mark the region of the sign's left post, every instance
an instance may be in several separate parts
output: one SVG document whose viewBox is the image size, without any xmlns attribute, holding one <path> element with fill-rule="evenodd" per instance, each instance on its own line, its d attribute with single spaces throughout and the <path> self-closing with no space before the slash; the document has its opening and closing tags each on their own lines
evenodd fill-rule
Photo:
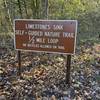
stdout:
<svg viewBox="0 0 100 100">
<path fill-rule="evenodd" d="M 17 53 L 18 63 L 18 74 L 17 72 L 18 76 L 21 76 L 21 51 L 19 49 Z"/>
<path fill-rule="evenodd" d="M 17 74 L 20 78 L 21 74 L 21 51 L 19 50 L 17 50 L 17 61 L 18 65 L 17 70 Z M 16 36 L 16 33 L 16 29 L 17 25 L 16 24 L 16 20 L 14 20 L 14 30 Z M 15 49 L 16 47 L 16 40 L 15 41 Z M 16 37 L 15 35 L 15 39 Z"/>
</svg>

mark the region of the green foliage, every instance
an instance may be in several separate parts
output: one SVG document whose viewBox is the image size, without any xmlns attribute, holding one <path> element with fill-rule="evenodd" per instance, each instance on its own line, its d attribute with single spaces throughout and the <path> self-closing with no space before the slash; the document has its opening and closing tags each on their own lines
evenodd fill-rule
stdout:
<svg viewBox="0 0 100 100">
<path fill-rule="evenodd" d="M 16 18 L 22 18 L 27 19 L 25 18 L 38 19 L 47 19 L 45 18 L 52 19 L 62 19 L 66 20 L 70 19 L 74 19 L 78 20 L 78 35 L 79 39 L 82 38 L 91 37 L 96 35 L 94 34 L 100 34 L 100 27 L 99 29 L 100 23 L 100 0 L 0 0 L 0 33 L 7 33 L 13 31 L 13 20 Z"/>
</svg>

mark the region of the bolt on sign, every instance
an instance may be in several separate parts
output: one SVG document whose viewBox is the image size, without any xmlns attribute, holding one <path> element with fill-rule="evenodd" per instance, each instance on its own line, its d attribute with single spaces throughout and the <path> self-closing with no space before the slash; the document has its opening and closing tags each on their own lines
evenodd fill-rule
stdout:
<svg viewBox="0 0 100 100">
<path fill-rule="evenodd" d="M 59 53 L 74 54 L 75 52 L 76 37 L 77 29 L 77 21 L 75 20 L 33 20 L 25 19 L 27 20 L 23 19 L 16 19 L 14 25 L 15 23 L 15 46 L 16 50 L 20 50 L 35 51 L 39 51 L 55 53 Z"/>
</svg>

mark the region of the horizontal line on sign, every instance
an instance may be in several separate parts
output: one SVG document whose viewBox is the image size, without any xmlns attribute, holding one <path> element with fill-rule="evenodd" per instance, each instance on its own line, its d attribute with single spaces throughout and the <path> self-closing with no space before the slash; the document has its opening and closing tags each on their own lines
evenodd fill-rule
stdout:
<svg viewBox="0 0 100 100">
<path fill-rule="evenodd" d="M 18 20 L 21 21 L 19 20 L 31 21 L 76 21 L 77 23 L 77 20 L 49 20 L 37 19 L 14 19 L 14 21 Z"/>
<path fill-rule="evenodd" d="M 71 55 L 75 55 L 75 51 L 74 53 L 67 53 L 55 52 L 43 51 L 30 50 L 28 50 L 18 49 L 14 48 L 19 51 L 23 51 L 36 52 L 42 52 L 51 53 L 55 54 L 54 53 L 58 54 L 62 54 Z"/>
</svg>

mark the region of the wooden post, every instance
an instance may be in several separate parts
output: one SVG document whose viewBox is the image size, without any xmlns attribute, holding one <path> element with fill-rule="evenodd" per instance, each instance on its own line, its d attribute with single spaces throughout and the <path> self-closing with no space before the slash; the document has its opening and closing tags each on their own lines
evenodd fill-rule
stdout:
<svg viewBox="0 0 100 100">
<path fill-rule="evenodd" d="M 17 58 L 18 56 L 18 76 L 22 75 L 21 74 L 21 51 L 18 51 Z"/>
<path fill-rule="evenodd" d="M 70 75 L 71 63 L 71 55 L 67 55 L 67 56 L 66 69 L 66 85 L 67 83 L 70 87 Z"/>
</svg>

